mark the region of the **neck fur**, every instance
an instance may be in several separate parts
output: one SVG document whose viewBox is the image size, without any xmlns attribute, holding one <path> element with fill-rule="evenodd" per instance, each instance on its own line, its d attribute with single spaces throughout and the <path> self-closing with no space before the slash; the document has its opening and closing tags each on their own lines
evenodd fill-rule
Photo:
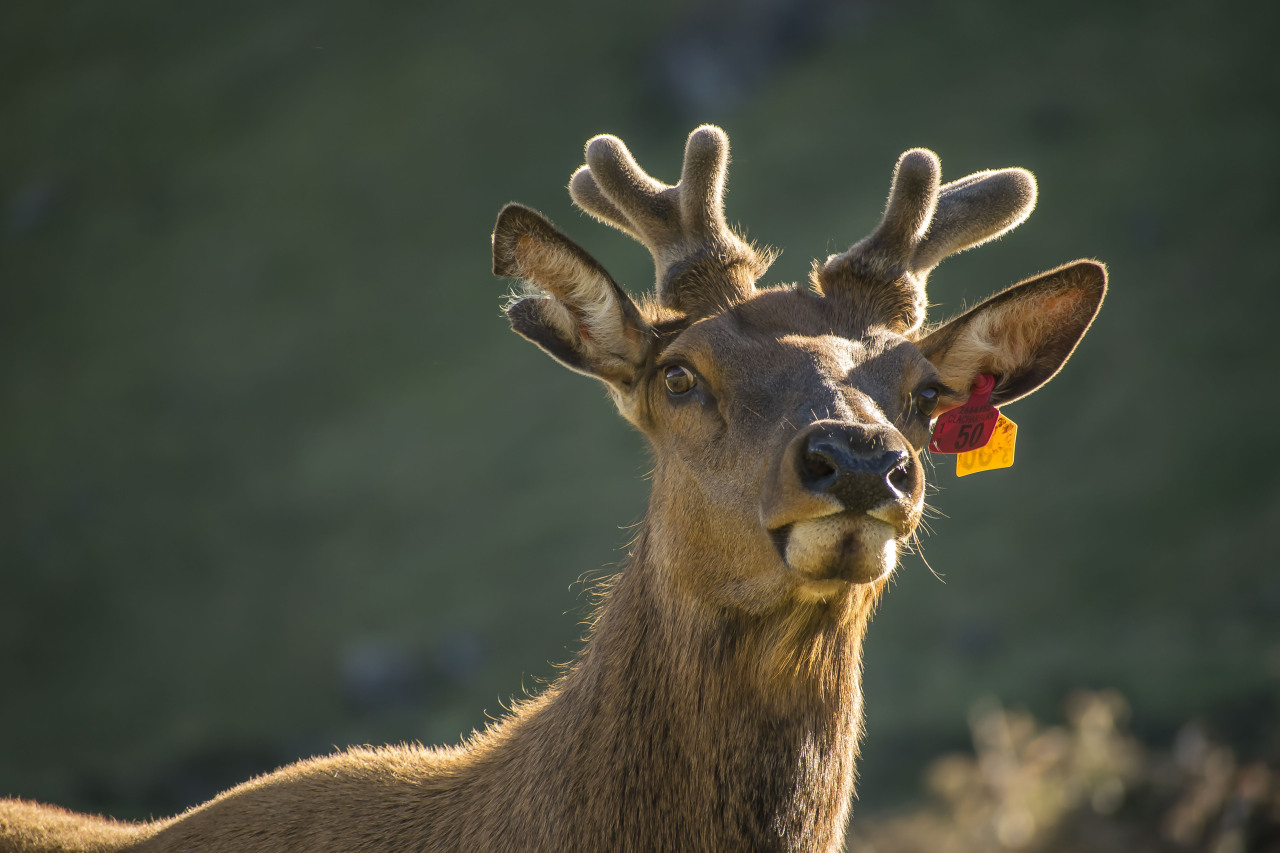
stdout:
<svg viewBox="0 0 1280 853">
<path fill-rule="evenodd" d="M 823 850 L 839 845 L 847 816 L 861 724 L 860 659 L 862 635 L 879 589 L 855 589 L 843 600 L 824 605 L 804 605 L 804 611 L 745 616 L 702 607 L 663 581 L 680 568 L 651 563 L 646 534 L 640 535 L 630 564 L 606 595 L 586 648 L 564 678 L 497 734 L 520 757 L 507 766 L 535 785 L 555 841 L 566 849 L 600 846 L 623 849 L 644 843 L 651 849 Z"/>
</svg>

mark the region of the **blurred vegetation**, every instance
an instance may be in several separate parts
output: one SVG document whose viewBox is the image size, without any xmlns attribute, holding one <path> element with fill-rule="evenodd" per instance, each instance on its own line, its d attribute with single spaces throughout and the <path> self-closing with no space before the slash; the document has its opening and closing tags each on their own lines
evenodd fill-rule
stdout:
<svg viewBox="0 0 1280 853">
<path fill-rule="evenodd" d="M 925 778 L 931 800 L 897 815 L 855 821 L 847 841 L 848 848 L 863 853 L 987 853 L 994 850 L 1034 851 L 1038 853 L 1175 853 L 1187 850 L 1235 853 L 1280 851 L 1280 763 L 1271 767 L 1260 761 L 1241 764 L 1231 749 L 1210 739 L 1199 725 L 1190 722 L 1179 732 L 1171 750 L 1154 752 L 1145 748 L 1127 730 L 1128 705 L 1118 693 L 1079 691 L 1068 696 L 1068 724 L 1043 727 L 1027 712 L 1010 711 L 989 700 L 978 703 L 971 716 L 974 753 L 947 755 L 931 763 Z"/>
<path fill-rule="evenodd" d="M 588 580 L 615 568 L 645 499 L 646 452 L 593 383 L 560 368 L 510 333 L 498 309 L 506 284 L 490 277 L 488 235 L 500 205 L 514 198 L 545 211 L 634 290 L 652 280 L 644 250 L 573 210 L 563 188 L 591 134 L 618 133 L 653 173 L 674 181 L 685 134 L 700 121 L 720 122 L 735 144 L 727 211 L 756 239 L 786 249 L 769 281 L 803 279 L 810 260 L 844 248 L 875 225 L 897 153 L 920 144 L 938 151 L 949 179 L 983 168 L 1021 164 L 1040 178 L 1040 209 L 1006 240 L 948 261 L 930 280 L 940 316 L 1034 272 L 1086 255 L 1107 261 L 1114 285 L 1100 318 L 1069 367 L 1044 391 L 1010 410 L 1022 438 L 1016 467 L 959 481 L 940 459 L 927 563 L 908 558 L 870 633 L 866 665 L 867 717 L 860 816 L 904 802 L 932 758 L 967 742 L 966 713 L 981 696 L 998 696 L 1047 720 L 1075 688 L 1116 688 L 1131 700 L 1134 736 L 1161 749 L 1193 719 L 1248 764 L 1280 753 L 1280 576 L 1272 543 L 1280 522 L 1280 468 L 1269 454 L 1278 412 L 1271 327 L 1280 312 L 1272 245 L 1280 228 L 1275 7 L 1241 2 L 911 3 L 820 0 L 633 4 L 449 2 L 123 3 L 7 4 L 0 12 L 0 765 L 0 791 L 128 817 L 171 812 L 276 763 L 353 742 L 451 741 L 545 678 L 577 647 Z"/>
</svg>

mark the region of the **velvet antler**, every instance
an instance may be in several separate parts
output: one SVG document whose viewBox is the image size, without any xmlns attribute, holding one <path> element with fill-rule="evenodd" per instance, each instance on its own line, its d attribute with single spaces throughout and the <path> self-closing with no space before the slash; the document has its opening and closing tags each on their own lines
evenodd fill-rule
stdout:
<svg viewBox="0 0 1280 853">
<path fill-rule="evenodd" d="M 814 285 L 828 297 L 851 299 L 900 334 L 911 334 L 924 322 L 927 304 L 925 286 L 928 273 L 947 256 L 981 244 L 1002 235 L 1024 221 L 1035 206 L 1036 184 L 1031 172 L 1015 168 L 980 172 L 940 187 L 941 168 L 936 154 L 922 148 L 905 152 L 897 163 L 885 212 L 876 230 L 842 254 L 834 255 L 814 271 Z"/>
<path fill-rule="evenodd" d="M 680 180 L 674 188 L 654 179 L 640 168 L 620 138 L 609 135 L 596 136 L 586 144 L 586 164 L 573 174 L 569 190 L 575 203 L 594 217 L 627 233 L 648 248 L 655 262 L 657 299 L 664 306 L 696 317 L 752 295 L 754 284 L 774 259 L 771 253 L 758 251 L 733 231 L 724 220 L 723 200 L 729 155 L 728 138 L 718 127 L 708 125 L 697 128 L 688 138 Z"/>
</svg>

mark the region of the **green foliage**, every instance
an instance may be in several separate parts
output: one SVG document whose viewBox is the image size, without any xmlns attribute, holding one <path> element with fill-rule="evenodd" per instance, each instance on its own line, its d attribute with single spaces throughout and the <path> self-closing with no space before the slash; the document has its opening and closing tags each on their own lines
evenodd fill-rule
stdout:
<svg viewBox="0 0 1280 853">
<path fill-rule="evenodd" d="M 645 452 L 593 383 L 562 370 L 505 329 L 487 234 L 497 210 L 515 198 L 547 213 L 635 291 L 652 281 L 644 251 L 571 210 L 563 185 L 598 131 L 624 137 L 645 166 L 674 181 L 685 133 L 698 121 L 719 121 L 734 143 L 728 213 L 751 237 L 786 249 L 767 281 L 805 278 L 810 259 L 843 249 L 875 225 L 898 152 L 925 144 L 941 155 L 945 179 L 1007 164 L 1033 169 L 1040 181 L 1040 210 L 1001 243 L 943 263 L 930 280 L 942 314 L 1025 276 L 1084 255 L 1108 261 L 1114 286 L 1100 318 L 1070 367 L 1010 415 L 1021 425 L 1018 465 L 958 482 L 940 460 L 938 509 L 921 561 L 908 558 L 867 646 L 868 739 L 861 771 L 864 805 L 904 795 L 919 766 L 963 737 L 964 714 L 976 696 L 996 694 L 1045 713 L 1073 686 L 1120 686 L 1146 732 L 1170 733 L 1192 714 L 1214 719 L 1254 747 L 1280 700 L 1280 576 L 1269 542 L 1280 520 L 1280 469 L 1266 456 L 1277 408 L 1267 341 L 1280 296 L 1271 280 L 1270 238 L 1277 232 L 1274 15 L 1262 6 L 1086 2 L 799 6 L 827 17 L 745 67 L 713 52 L 742 84 L 681 108 L 654 69 L 696 42 L 708 12 L 684 4 L 12 4 L 0 13 L 0 791 L 127 815 L 180 808 L 209 789 L 333 743 L 455 739 L 573 654 L 588 607 L 584 590 L 620 560 L 628 526 L 643 515 Z M 706 24 L 710 45 L 761 46 L 781 30 Z"/>
</svg>

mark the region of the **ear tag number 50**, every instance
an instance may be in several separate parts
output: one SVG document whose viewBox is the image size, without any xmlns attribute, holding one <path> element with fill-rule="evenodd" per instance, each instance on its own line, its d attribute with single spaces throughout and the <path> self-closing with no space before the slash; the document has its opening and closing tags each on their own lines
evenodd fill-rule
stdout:
<svg viewBox="0 0 1280 853">
<path fill-rule="evenodd" d="M 962 476 L 980 471 L 1008 467 L 1013 465 L 1017 426 L 989 403 L 995 384 L 994 376 L 980 373 L 974 381 L 969 398 L 963 406 L 944 413 L 937 418 L 929 447 L 932 452 L 957 455 L 957 475 Z"/>
</svg>

